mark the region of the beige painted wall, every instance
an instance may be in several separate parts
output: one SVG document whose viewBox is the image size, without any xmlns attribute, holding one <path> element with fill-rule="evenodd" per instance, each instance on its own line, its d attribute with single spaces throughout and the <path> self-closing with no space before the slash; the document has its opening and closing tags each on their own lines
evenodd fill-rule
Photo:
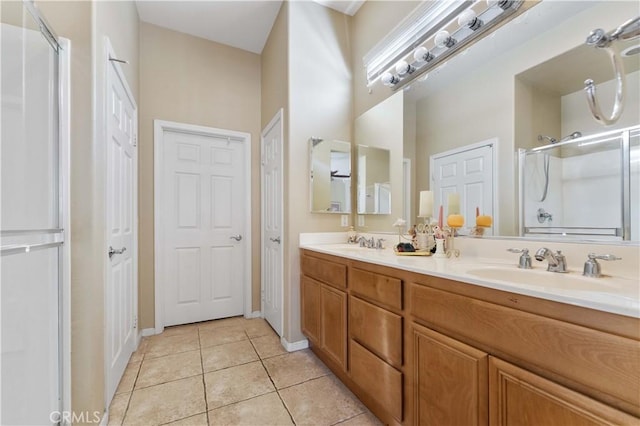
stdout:
<svg viewBox="0 0 640 426">
<path fill-rule="evenodd" d="M 417 191 L 427 189 L 429 185 L 428 159 L 430 155 L 496 137 L 499 139 L 498 162 L 498 223 L 500 235 L 517 235 L 517 176 L 515 152 L 517 146 L 526 146 L 526 142 L 516 142 L 514 138 L 522 133 L 515 130 L 516 115 L 515 100 L 516 87 L 521 88 L 515 82 L 513 77 L 536 65 L 571 49 L 584 42 L 584 35 L 596 27 L 613 28 L 633 14 L 634 5 L 629 2 L 618 2 L 618 7 L 612 8 L 608 4 L 597 6 L 571 17 L 561 26 L 530 40 L 516 49 L 495 57 L 487 64 L 478 68 L 464 78 L 444 87 L 417 103 L 417 140 L 416 159 L 426 165 L 417 170 Z"/>
<path fill-rule="evenodd" d="M 259 212 L 260 128 L 260 96 L 261 92 L 260 55 L 145 23 L 140 23 L 140 30 L 139 175 L 139 289 L 140 329 L 154 327 L 155 319 L 154 292 L 154 183 L 153 119 L 159 119 L 246 132 L 251 133 L 251 155 L 252 213 L 252 259 L 260 256 Z M 260 310 L 259 298 L 260 274 L 259 266 L 252 262 L 252 300 L 253 310 Z"/>
<path fill-rule="evenodd" d="M 71 323 L 72 365 L 71 370 L 72 408 L 76 413 L 84 411 L 101 411 L 105 410 L 104 377 L 104 282 L 105 263 L 104 179 L 105 155 L 101 116 L 103 99 L 102 94 L 104 73 L 99 61 L 102 57 L 102 38 L 108 34 L 116 50 L 126 56 L 131 63 L 124 71 L 134 95 L 137 96 L 138 70 L 138 22 L 137 11 L 133 2 L 49 2 L 44 1 L 36 3 L 59 36 L 67 38 L 71 41 L 71 224 L 70 240 L 72 249 L 71 258 Z M 95 71 L 95 82 L 91 79 Z"/>
<path fill-rule="evenodd" d="M 289 99 L 289 86 L 288 81 L 289 77 L 288 58 L 289 53 L 288 42 L 289 33 L 288 26 L 288 16 L 289 2 L 283 2 L 262 52 L 261 59 L 261 126 L 262 130 L 273 118 L 280 108 L 283 108 L 284 128 L 288 129 Z M 283 137 L 286 145 L 288 135 L 286 131 Z"/>
<path fill-rule="evenodd" d="M 393 90 L 377 82 L 371 87 L 367 87 L 366 75 L 363 63 L 363 57 L 384 37 L 392 30 L 413 10 L 419 5 L 420 1 L 403 1 L 381 0 L 379 1 L 366 1 L 352 19 L 351 34 L 351 62 L 353 73 L 353 83 L 354 117 L 358 116 L 395 93 Z"/>
<path fill-rule="evenodd" d="M 284 283 L 285 287 L 285 317 L 284 332 L 286 340 L 293 342 L 304 338 L 300 330 L 299 251 L 299 233 L 304 232 L 339 231 L 346 229 L 340 227 L 340 215 L 309 213 L 309 180 L 308 141 L 311 136 L 348 141 L 352 141 L 352 85 L 350 41 L 349 35 L 351 18 L 333 10 L 312 2 L 290 2 L 288 27 L 289 71 L 289 121 L 285 165 L 288 170 L 285 179 L 286 239 L 284 243 L 285 263 Z"/>
</svg>

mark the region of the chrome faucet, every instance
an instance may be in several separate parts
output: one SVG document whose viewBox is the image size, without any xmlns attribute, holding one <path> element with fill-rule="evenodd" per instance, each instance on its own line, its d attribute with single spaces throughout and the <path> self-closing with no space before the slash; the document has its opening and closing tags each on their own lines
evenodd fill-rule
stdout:
<svg viewBox="0 0 640 426">
<path fill-rule="evenodd" d="M 602 276 L 601 271 L 601 267 L 597 260 L 597 259 L 609 261 L 616 260 L 621 260 L 621 258 L 611 254 L 601 255 L 597 255 L 594 253 L 590 253 L 587 260 L 584 265 L 583 275 L 589 277 L 595 277 L 597 278 Z"/>
<path fill-rule="evenodd" d="M 519 259 L 519 263 L 518 267 L 521 269 L 532 269 L 531 261 L 531 257 L 529 255 L 529 251 L 527 248 L 521 249 L 520 249 L 511 248 L 506 250 L 512 253 L 521 253 L 521 255 Z"/>
<path fill-rule="evenodd" d="M 375 249 L 383 249 L 383 241 L 385 241 L 385 239 L 381 238 L 379 238 L 376 243 Z"/>
<path fill-rule="evenodd" d="M 358 242 L 360 247 L 373 248 L 375 247 L 375 240 L 372 236 L 371 239 L 367 239 L 363 236 L 362 236 L 358 238 L 357 242 Z"/>
<path fill-rule="evenodd" d="M 548 260 L 548 266 L 547 271 L 553 272 L 564 273 L 568 272 L 566 268 L 566 259 L 559 249 L 555 254 L 547 248 L 541 248 L 535 252 L 535 259 L 539 261 Z"/>
</svg>

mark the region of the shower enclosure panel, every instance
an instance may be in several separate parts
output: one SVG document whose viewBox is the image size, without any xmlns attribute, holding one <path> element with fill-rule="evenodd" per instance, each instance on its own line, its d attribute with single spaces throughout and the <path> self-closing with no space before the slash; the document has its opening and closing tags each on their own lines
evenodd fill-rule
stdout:
<svg viewBox="0 0 640 426">
<path fill-rule="evenodd" d="M 594 239 L 639 240 L 638 229 L 639 160 L 640 126 L 585 136 L 572 140 L 519 152 L 520 174 L 520 235 L 548 235 L 589 237 Z"/>
<path fill-rule="evenodd" d="M 28 10 L 32 5 L 20 2 L 3 2 L 1 32 L 1 98 L 0 193 L 1 197 L 0 218 L 1 257 L 0 262 L 1 336 L 1 367 L 2 382 L 0 424 L 56 424 L 61 412 L 61 285 L 63 269 L 62 257 L 64 244 L 59 136 L 58 44 L 42 34 L 40 21 L 34 20 Z"/>
</svg>

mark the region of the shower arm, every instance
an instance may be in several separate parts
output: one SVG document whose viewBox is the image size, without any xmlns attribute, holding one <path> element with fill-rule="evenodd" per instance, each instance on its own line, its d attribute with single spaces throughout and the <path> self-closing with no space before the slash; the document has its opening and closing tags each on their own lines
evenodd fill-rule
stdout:
<svg viewBox="0 0 640 426">
<path fill-rule="evenodd" d="M 587 96 L 588 105 L 595 120 L 603 125 L 610 125 L 615 123 L 620 117 L 624 108 L 624 91 L 626 82 L 623 64 L 615 44 L 613 42 L 618 39 L 631 39 L 640 36 L 640 16 L 625 22 L 610 34 L 606 34 L 603 29 L 597 29 L 591 32 L 585 44 L 599 48 L 604 49 L 609 56 L 613 66 L 616 83 L 615 99 L 612 114 L 608 117 L 604 115 L 596 98 L 596 87 L 594 81 L 590 79 L 585 80 L 585 92 Z"/>
</svg>

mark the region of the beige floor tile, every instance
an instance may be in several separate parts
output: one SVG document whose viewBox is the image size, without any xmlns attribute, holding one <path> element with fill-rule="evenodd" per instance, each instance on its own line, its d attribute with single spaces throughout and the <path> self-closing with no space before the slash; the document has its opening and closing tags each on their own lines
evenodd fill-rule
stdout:
<svg viewBox="0 0 640 426">
<path fill-rule="evenodd" d="M 204 390 L 201 376 L 196 376 L 133 391 L 125 418 L 124 425 L 142 425 L 149 426 L 163 424 L 205 412 L 206 408 L 204 396 Z"/>
<path fill-rule="evenodd" d="M 117 426 L 122 425 L 127 408 L 132 393 L 122 393 L 120 394 L 116 394 L 113 398 L 109 408 L 109 418 L 108 425 Z"/>
<path fill-rule="evenodd" d="M 276 392 L 268 394 L 237 403 L 229 405 L 213 410 L 209 412 L 210 425 L 235 425 L 239 426 L 270 425 L 292 425 L 290 416 Z"/>
<path fill-rule="evenodd" d="M 330 374 L 328 368 L 308 349 L 306 350 L 298 351 L 270 358 L 264 360 L 264 364 L 269 374 L 277 388 L 280 389 L 304 382 L 305 381 Z"/>
<path fill-rule="evenodd" d="M 248 399 L 271 392 L 275 390 L 261 362 L 254 362 L 246 364 L 212 372 L 205 373 L 206 394 L 207 398 L 208 406 L 211 409 Z"/>
<path fill-rule="evenodd" d="M 132 355 L 129 361 L 130 363 L 133 362 L 138 362 L 143 360 L 146 349 L 148 344 L 148 340 L 147 338 L 143 338 L 139 344 L 137 349 Z"/>
<path fill-rule="evenodd" d="M 243 327 L 239 326 L 235 326 L 231 327 L 223 327 L 206 330 L 200 330 L 200 344 L 202 348 L 240 341 L 248 339 Z"/>
<path fill-rule="evenodd" d="M 252 338 L 269 335 L 276 335 L 275 331 L 271 327 L 264 319 L 259 318 L 255 319 L 247 320 L 244 324 L 244 328 L 249 338 Z"/>
<path fill-rule="evenodd" d="M 343 426 L 382 426 L 383 424 L 378 418 L 368 411 L 359 415 L 358 415 L 338 424 L 338 425 Z"/>
<path fill-rule="evenodd" d="M 245 322 L 248 321 L 244 317 L 240 316 L 236 316 L 238 317 L 233 317 L 216 320 L 211 321 L 203 322 L 197 324 L 200 331 L 207 331 L 219 328 L 226 327 L 232 327 L 238 326 L 243 327 Z"/>
<path fill-rule="evenodd" d="M 116 394 L 125 393 L 131 392 L 133 390 L 138 374 L 142 362 L 130 362 L 125 369 L 122 377 L 116 390 Z"/>
<path fill-rule="evenodd" d="M 178 420 L 174 422 L 168 423 L 167 426 L 208 426 L 208 419 L 206 413 L 202 413 L 197 415 Z"/>
<path fill-rule="evenodd" d="M 333 375 L 329 375 L 302 383 L 279 391 L 282 398 L 297 425 L 331 425 L 350 418 L 358 414 L 365 412 L 365 408 L 359 400 Z"/>
<path fill-rule="evenodd" d="M 159 336 L 169 337 L 184 334 L 197 333 L 198 329 L 198 323 L 190 324 L 181 325 L 166 327 L 163 331 Z"/>
<path fill-rule="evenodd" d="M 197 333 L 188 333 L 171 336 L 166 336 L 158 335 L 150 338 L 145 355 L 145 359 L 153 358 L 170 354 L 190 351 L 199 349 L 199 341 Z"/>
<path fill-rule="evenodd" d="M 271 336 L 264 336 L 251 339 L 252 342 L 257 352 L 261 359 L 263 359 L 287 353 L 276 334 Z"/>
<path fill-rule="evenodd" d="M 202 348 L 202 363 L 204 368 L 204 372 L 208 372 L 218 370 L 259 360 L 258 356 L 249 340 L 242 341 L 215 346 Z"/>
<path fill-rule="evenodd" d="M 197 375 L 202 374 L 202 368 L 200 350 L 191 351 L 168 355 L 162 357 L 147 359 L 143 360 L 138 376 L 135 387 L 137 389 L 184 378 Z"/>
</svg>

